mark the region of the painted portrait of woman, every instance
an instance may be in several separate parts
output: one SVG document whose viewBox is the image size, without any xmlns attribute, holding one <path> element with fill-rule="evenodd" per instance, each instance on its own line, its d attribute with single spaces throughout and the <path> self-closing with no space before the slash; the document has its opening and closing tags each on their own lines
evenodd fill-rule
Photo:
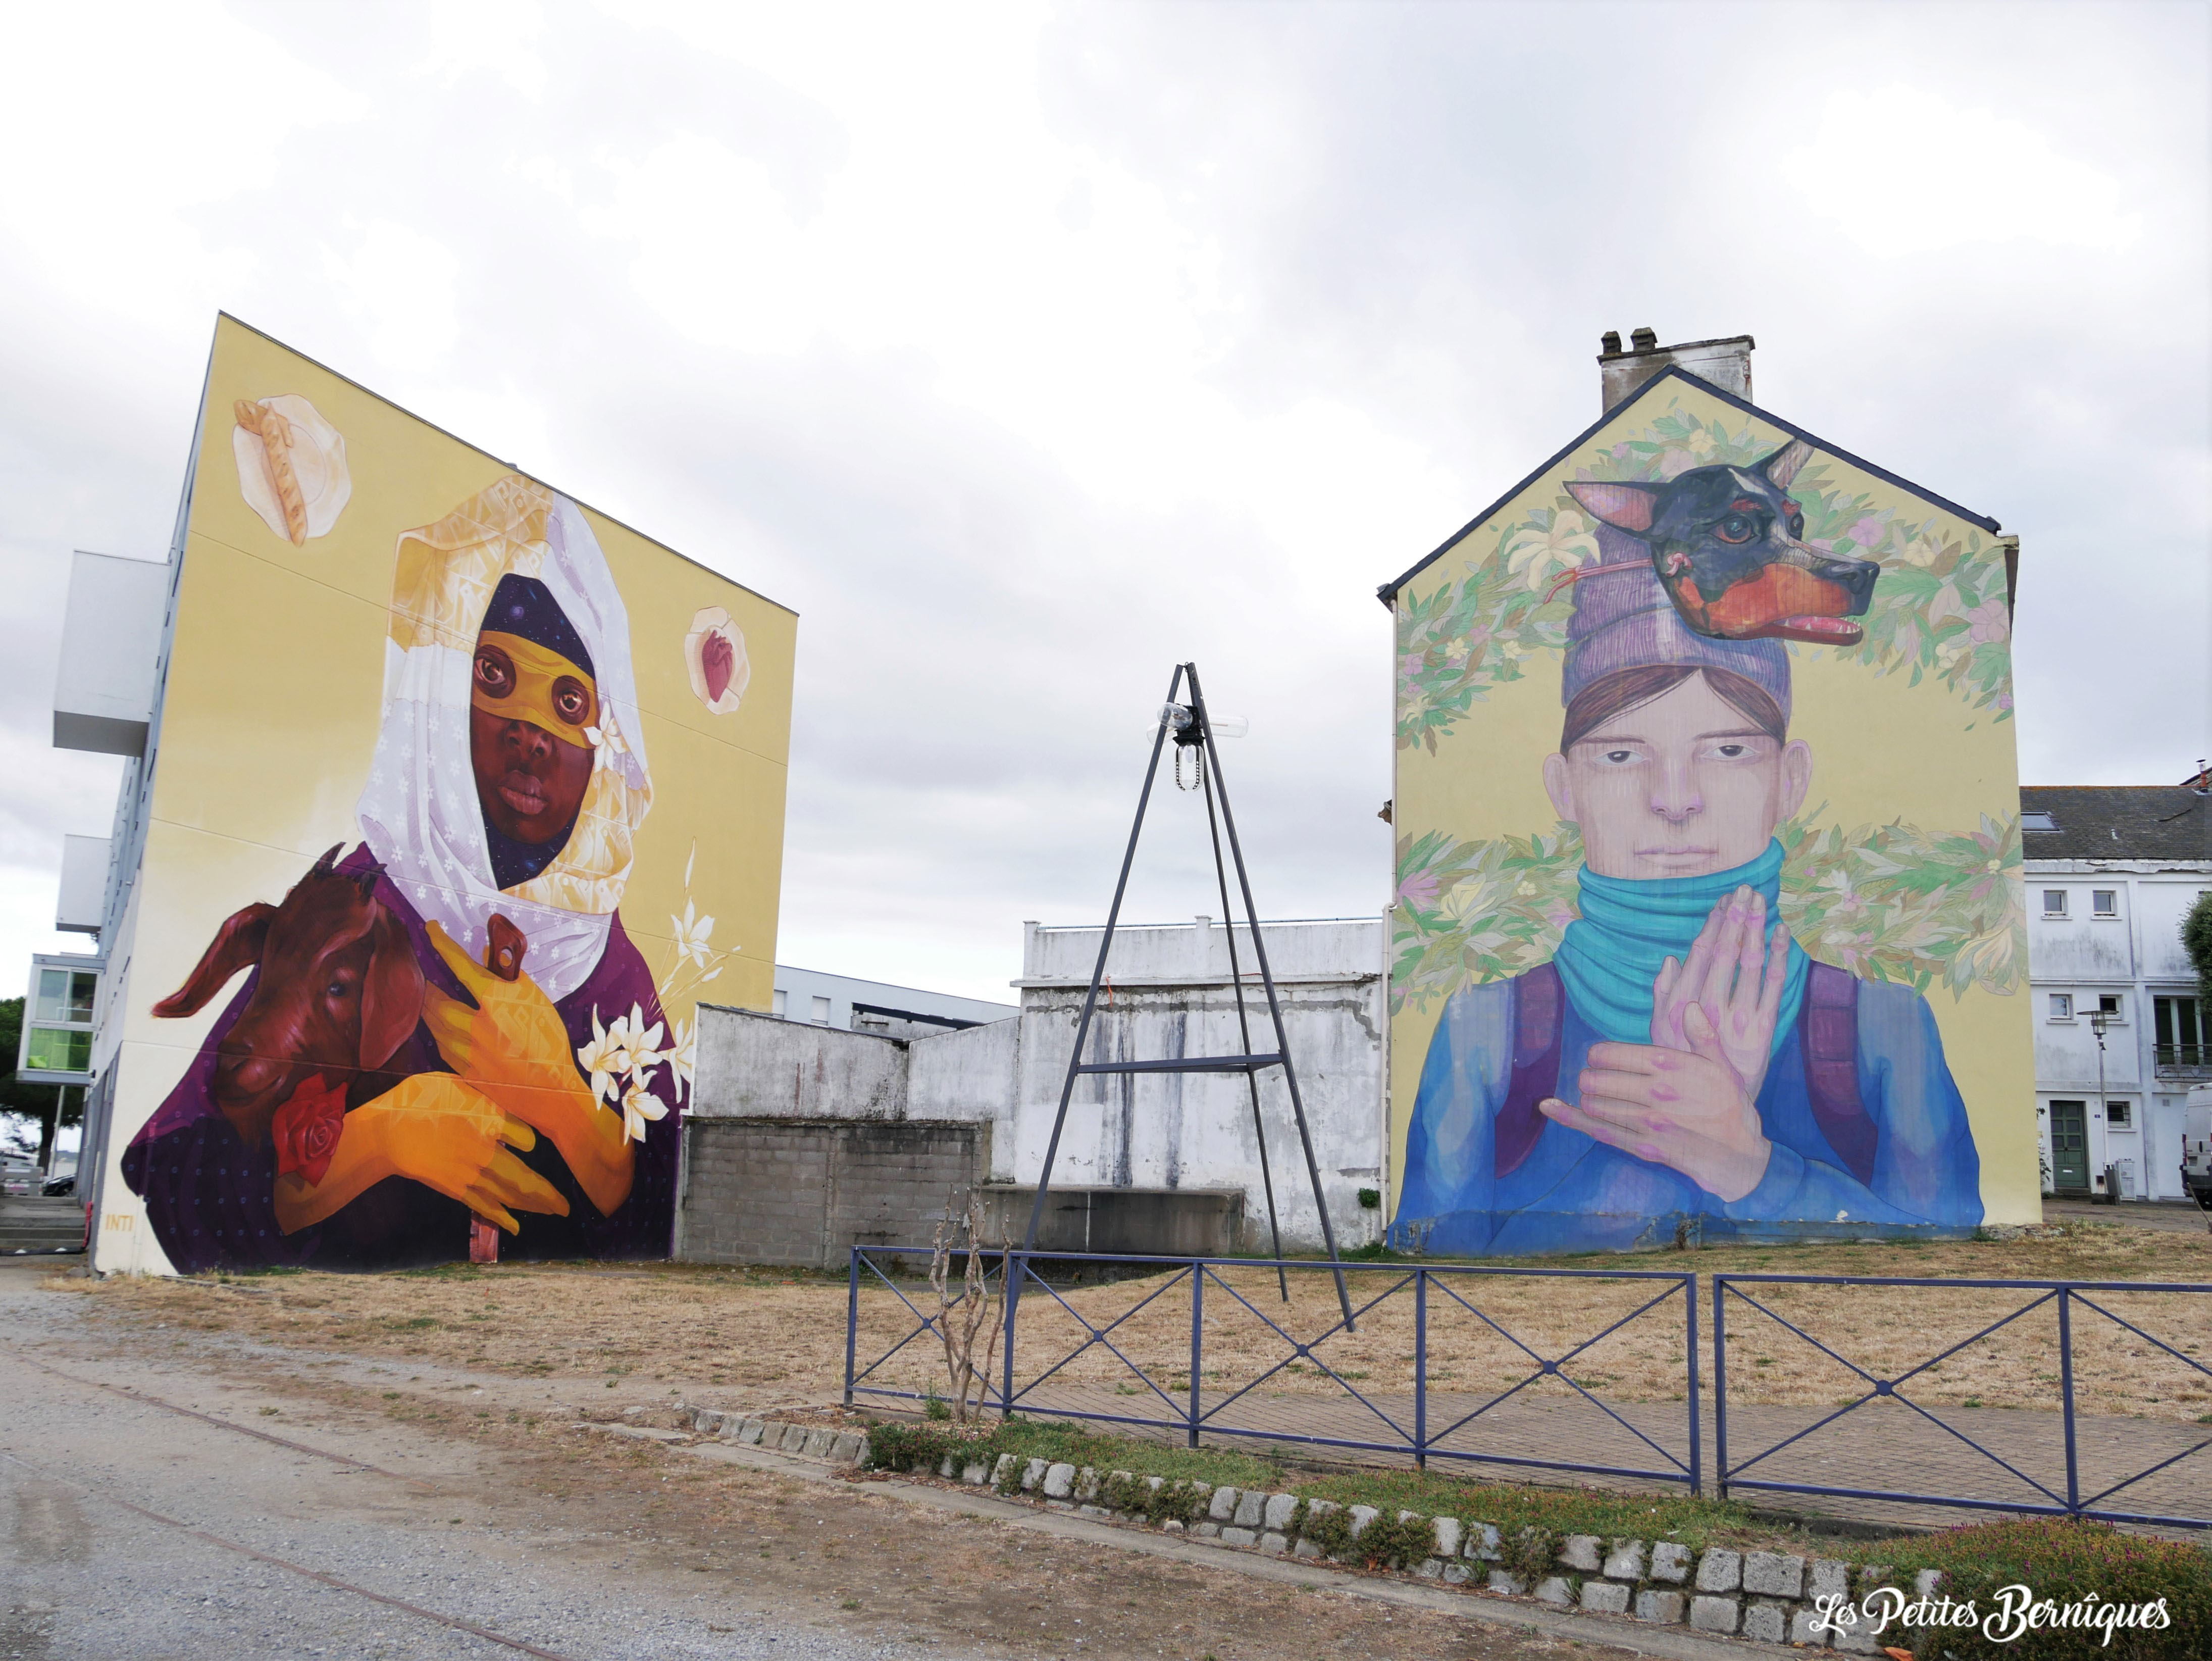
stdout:
<svg viewBox="0 0 2212 1661">
<path fill-rule="evenodd" d="M 1558 749 L 1540 760 L 1544 793 L 1582 848 L 1573 910 L 1550 960 L 1453 992 L 1428 1040 L 1407 1129 L 1394 1238 L 1454 1253 L 1562 1252 L 1668 1243 L 1687 1224 L 1706 1238 L 1838 1225 L 1848 1230 L 1960 1230 L 1981 1221 L 1980 1160 L 1930 1005 L 1916 989 L 1814 961 L 1780 920 L 1784 851 L 1776 832 L 1803 806 L 1820 760 L 1792 729 L 1792 663 L 1781 639 L 1719 639 L 1687 625 L 1638 544 L 1607 527 L 1601 553 L 1576 582 L 1565 645 Z"/>
<path fill-rule="evenodd" d="M 627 611 L 598 540 L 574 502 L 514 474 L 398 540 L 378 744 L 356 806 L 359 843 L 333 848 L 284 895 L 254 902 L 227 920 L 184 986 L 153 1007 L 157 1018 L 190 1017 L 247 970 L 186 1070 L 126 1150 L 122 1168 L 177 1269 L 278 1262 L 370 1268 L 466 1256 L 472 1219 L 505 1231 L 510 1254 L 534 1257 L 665 1256 L 674 1213 L 679 1110 L 691 1059 L 617 910 L 653 793 L 639 716 Z"/>
</svg>

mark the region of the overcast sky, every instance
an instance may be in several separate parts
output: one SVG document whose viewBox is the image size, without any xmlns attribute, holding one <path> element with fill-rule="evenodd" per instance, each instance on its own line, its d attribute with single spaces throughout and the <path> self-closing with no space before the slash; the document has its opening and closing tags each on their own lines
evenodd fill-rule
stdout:
<svg viewBox="0 0 2212 1661">
<path fill-rule="evenodd" d="M 1595 417 L 1598 334 L 1649 324 L 1667 341 L 1752 332 L 1758 402 L 2016 531 L 2024 541 L 2016 653 L 2023 779 L 2043 783 L 2176 782 L 2210 748 L 2207 6 L 2201 4 L 887 6 L 197 5 L 11 7 L 0 192 L 0 990 L 16 990 L 27 952 L 85 942 L 50 933 L 62 833 L 106 833 L 119 764 L 49 748 L 55 636 L 71 547 L 160 557 L 168 541 L 215 313 L 220 307 L 802 614 L 779 958 L 809 967 L 1007 999 L 1024 919 L 1095 921 L 1108 899 L 1155 709 L 1177 658 L 1199 660 L 1214 705 L 1254 723 L 1224 757 L 1267 914 L 1372 912 L 1389 893 L 1389 618 L 1372 594 Z M 1216 911 L 1191 799 L 1169 797 L 1131 906 L 1140 920 Z"/>
</svg>

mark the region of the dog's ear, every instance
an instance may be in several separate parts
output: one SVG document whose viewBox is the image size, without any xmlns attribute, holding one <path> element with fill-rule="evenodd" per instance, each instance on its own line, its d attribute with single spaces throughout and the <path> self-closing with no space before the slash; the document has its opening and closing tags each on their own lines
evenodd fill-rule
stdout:
<svg viewBox="0 0 2212 1661">
<path fill-rule="evenodd" d="M 258 901 L 233 914 L 222 925 L 180 989 L 153 1006 L 152 1014 L 163 1018 L 180 1018 L 194 1014 L 210 1000 L 237 971 L 257 964 L 264 949 L 270 921 L 276 914 L 277 907 Z"/>
<path fill-rule="evenodd" d="M 425 983 L 407 928 L 396 915 L 379 904 L 377 918 L 370 931 L 371 955 L 363 983 L 359 1064 L 367 1070 L 380 1067 L 413 1033 L 421 1019 Z"/>
<path fill-rule="evenodd" d="M 1814 447 L 1802 440 L 1795 440 L 1757 465 L 1756 470 L 1778 489 L 1786 490 L 1796 475 L 1814 454 Z"/>
<path fill-rule="evenodd" d="M 1640 535 L 1649 531 L 1654 520 L 1660 487 L 1635 483 L 1573 481 L 1566 484 L 1566 490 L 1576 501 L 1601 521 L 1620 530 Z"/>
</svg>

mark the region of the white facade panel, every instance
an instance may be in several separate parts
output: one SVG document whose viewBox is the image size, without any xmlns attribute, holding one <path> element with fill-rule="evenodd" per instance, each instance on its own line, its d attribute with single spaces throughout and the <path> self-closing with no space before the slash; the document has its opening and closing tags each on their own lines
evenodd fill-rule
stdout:
<svg viewBox="0 0 2212 1661">
<path fill-rule="evenodd" d="M 55 923 L 56 930 L 99 935 L 102 927 L 112 843 L 110 838 L 65 834 Z"/>
<path fill-rule="evenodd" d="M 167 564 L 81 551 L 73 555 L 53 709 L 53 740 L 56 747 L 136 757 L 143 754 L 155 704 L 171 571 Z"/>
</svg>

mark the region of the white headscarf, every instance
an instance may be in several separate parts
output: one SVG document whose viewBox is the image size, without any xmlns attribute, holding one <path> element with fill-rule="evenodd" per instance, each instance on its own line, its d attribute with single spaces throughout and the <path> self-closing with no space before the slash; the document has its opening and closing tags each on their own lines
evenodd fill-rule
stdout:
<svg viewBox="0 0 2212 1661">
<path fill-rule="evenodd" d="M 483 957 L 491 915 L 505 914 L 527 937 L 524 970 L 556 1002 L 580 986 L 598 964 L 632 863 L 632 836 L 650 806 L 652 791 L 637 708 L 625 608 L 595 537 L 575 504 L 521 475 L 507 475 L 437 523 L 401 534 L 391 611 L 381 730 L 368 782 L 357 805 L 364 840 L 422 918 L 437 920 L 471 955 Z M 537 876 L 506 891 L 495 885 L 471 761 L 470 728 L 471 667 L 477 635 L 498 581 L 510 573 L 542 581 L 586 647 L 594 671 L 601 725 L 586 732 L 596 750 L 594 771 L 575 826 L 556 861 Z"/>
</svg>

